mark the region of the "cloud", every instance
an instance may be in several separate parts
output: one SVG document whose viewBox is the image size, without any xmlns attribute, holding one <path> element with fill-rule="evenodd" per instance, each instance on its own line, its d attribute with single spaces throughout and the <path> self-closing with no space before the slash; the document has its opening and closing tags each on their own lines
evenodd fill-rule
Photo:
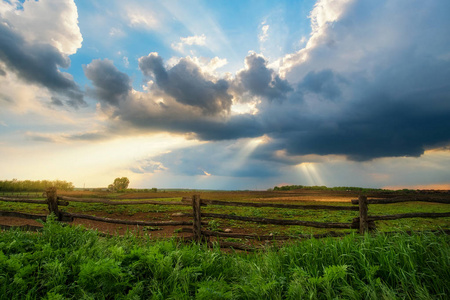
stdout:
<svg viewBox="0 0 450 300">
<path fill-rule="evenodd" d="M 443 11 L 449 11 L 450 5 L 443 1 L 430 3 L 414 2 L 420 10 L 410 10 L 408 5 L 400 3 L 337 1 L 319 1 L 311 14 L 313 32 L 304 49 L 285 57 L 280 74 L 268 67 L 268 61 L 261 55 L 250 53 L 245 59 L 246 68 L 224 79 L 203 70 L 195 59 L 183 58 L 168 67 L 157 53 L 152 53 L 139 59 L 140 70 L 151 82 L 144 93 L 130 89 L 130 78 L 119 71 L 109 62 L 95 68 L 94 74 L 103 74 L 100 69 L 106 70 L 111 77 L 86 75 L 92 80 L 101 101 L 113 104 L 109 113 L 111 125 L 125 131 L 164 131 L 187 134 L 201 140 L 218 142 L 266 136 L 270 139 L 250 154 L 245 166 L 251 166 L 251 162 L 262 165 L 269 164 L 294 165 L 324 157 L 343 157 L 356 161 L 365 161 L 383 157 L 420 156 L 428 149 L 444 146 L 450 144 L 450 87 L 447 82 L 450 77 L 450 61 L 443 59 L 450 48 L 450 39 L 445 31 L 450 22 Z M 193 168 L 200 176 L 204 170 L 211 174 L 238 174 L 238 171 L 226 172 L 212 163 Z M 231 114 L 232 104 L 246 102 L 256 105 L 253 113 Z M 205 150 L 195 149 L 198 153 L 217 150 L 205 145 Z M 160 161 L 171 170 L 169 161 Z"/>
<path fill-rule="evenodd" d="M 344 155 L 353 160 L 368 160 L 381 157 L 408 156 L 420 156 L 427 149 L 450 143 L 450 134 L 443 129 L 450 127 L 450 86 L 444 81 L 450 74 L 450 63 L 439 58 L 450 48 L 450 40 L 444 32 L 450 23 L 441 11 L 449 11 L 449 5 L 444 1 L 429 3 L 416 2 L 418 9 L 413 11 L 401 3 L 386 5 L 382 2 L 369 4 L 363 3 L 319 1 L 312 13 L 313 33 L 306 47 L 295 54 L 287 56 L 283 70 L 288 80 L 298 82 L 297 90 L 292 95 L 284 110 L 271 108 L 270 118 L 276 118 L 278 113 L 288 119 L 290 114 L 287 110 L 296 111 L 298 126 L 289 125 L 285 120 L 283 131 L 273 132 L 271 136 L 285 144 L 289 155 L 317 154 L 324 155 L 335 154 Z M 400 11 L 402 17 L 394 18 Z M 435 36 L 443 37 L 435 40 Z"/>
<path fill-rule="evenodd" d="M 52 97 L 51 100 L 51 105 L 55 106 L 59 106 L 60 107 L 64 106 L 64 104 L 60 99 L 56 97 Z"/>
<path fill-rule="evenodd" d="M 84 71 L 87 78 L 91 80 L 95 88 L 94 87 L 93 93 L 102 103 L 117 106 L 120 101 L 124 101 L 131 89 L 130 79 L 127 74 L 121 72 L 114 66 L 112 61 L 107 59 L 102 60 L 96 59 L 86 66 L 84 66 Z"/>
<path fill-rule="evenodd" d="M 127 56 L 124 56 L 123 59 L 124 66 L 127 68 L 129 67 L 129 60 Z"/>
<path fill-rule="evenodd" d="M 185 37 L 180 37 L 180 42 L 176 43 L 172 43 L 171 46 L 173 49 L 179 52 L 183 53 L 186 45 L 190 46 L 194 45 L 205 46 L 206 44 L 206 37 L 203 33 L 202 35 L 197 35 Z"/>
<path fill-rule="evenodd" d="M 186 59 L 182 59 L 174 66 L 167 71 L 163 65 L 162 57 L 155 53 L 150 53 L 148 56 L 139 58 L 139 66 L 145 75 L 154 77 L 159 88 L 172 97 L 178 102 L 192 107 L 196 107 L 206 114 L 211 115 L 229 112 L 232 102 L 232 97 L 228 92 L 229 84 L 226 80 L 220 79 L 214 82 L 206 79 L 200 68 L 190 60 Z"/>
<path fill-rule="evenodd" d="M 14 1 L 4 10 L 0 12 L 1 17 L 16 30 L 22 34 L 25 41 L 32 44 L 39 43 L 51 45 L 56 48 L 60 52 L 67 55 L 74 54 L 80 48 L 83 39 L 78 26 L 78 14 L 76 4 L 71 0 L 41 0 L 39 1 L 25 1 L 21 3 Z"/>
<path fill-rule="evenodd" d="M 268 34 L 268 30 L 269 32 L 270 25 L 267 24 L 266 25 L 264 21 L 261 25 L 261 32 L 258 36 L 258 38 L 260 42 L 264 42 L 267 41 L 269 35 Z"/>
<path fill-rule="evenodd" d="M 70 74 L 59 71 L 59 67 L 68 68 L 70 64 L 69 58 L 60 52 L 54 47 L 47 44 L 27 42 L 24 38 L 17 33 L 17 31 L 3 22 L 0 22 L 0 59 L 10 71 L 14 72 L 19 78 L 29 83 L 37 84 L 47 88 L 51 91 L 65 98 L 66 103 L 71 106 L 76 108 L 86 104 L 83 98 L 83 94 L 75 82 Z"/>
<path fill-rule="evenodd" d="M 332 100 L 342 95 L 341 89 L 339 85 L 347 82 L 344 77 L 339 75 L 328 69 L 316 72 L 314 71 L 309 72 L 303 79 L 303 80 L 298 86 L 298 90 L 302 91 L 306 93 L 314 93 L 320 95 L 322 95 L 324 99 Z"/>
<path fill-rule="evenodd" d="M 57 141 L 51 136 L 35 133 L 27 133 L 26 135 L 29 140 L 39 142 L 51 143 L 55 143 Z"/>
<path fill-rule="evenodd" d="M 286 98 L 288 92 L 292 91 L 290 84 L 285 80 L 281 79 L 272 69 L 267 68 L 267 61 L 261 56 L 253 53 L 245 58 L 246 68 L 238 73 L 236 76 L 236 80 L 235 85 L 237 86 L 238 92 L 243 93 L 248 92 L 256 96 L 261 96 L 270 100 Z"/>
<path fill-rule="evenodd" d="M 103 132 L 85 132 L 81 133 L 66 135 L 61 136 L 64 140 L 73 141 L 85 141 L 92 142 L 104 140 L 111 138 L 111 134 Z"/>
<path fill-rule="evenodd" d="M 141 28 L 149 30 L 153 30 L 157 28 L 158 28 L 160 23 L 154 13 L 148 9 L 141 7 L 130 7 L 127 11 L 127 16 L 129 23 L 131 27 Z"/>
<path fill-rule="evenodd" d="M 138 161 L 136 166 L 130 168 L 131 171 L 135 173 L 141 174 L 148 173 L 156 173 L 162 171 L 169 170 L 160 162 L 158 162 L 151 159 L 147 160 L 144 160 Z"/>
<path fill-rule="evenodd" d="M 123 131 L 162 131 L 185 134 L 194 134 L 190 138 L 194 137 L 201 140 L 218 141 L 226 139 L 237 139 L 243 137 L 255 137 L 260 136 L 264 133 L 261 126 L 253 115 L 215 116 L 205 115 L 199 110 L 181 104 L 164 94 L 148 92 L 150 93 L 137 93 L 130 95 L 127 101 L 120 104 L 111 114 L 111 120 L 113 128 L 119 128 Z"/>
</svg>

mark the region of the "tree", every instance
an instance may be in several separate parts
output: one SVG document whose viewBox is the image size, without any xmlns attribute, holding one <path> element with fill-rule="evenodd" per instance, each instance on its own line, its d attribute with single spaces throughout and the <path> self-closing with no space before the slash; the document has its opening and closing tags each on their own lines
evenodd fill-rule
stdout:
<svg viewBox="0 0 450 300">
<path fill-rule="evenodd" d="M 119 178 L 119 177 L 115 179 L 113 183 L 108 186 L 108 189 L 114 191 L 121 191 L 127 189 L 130 182 L 128 178 L 126 177 Z"/>
</svg>

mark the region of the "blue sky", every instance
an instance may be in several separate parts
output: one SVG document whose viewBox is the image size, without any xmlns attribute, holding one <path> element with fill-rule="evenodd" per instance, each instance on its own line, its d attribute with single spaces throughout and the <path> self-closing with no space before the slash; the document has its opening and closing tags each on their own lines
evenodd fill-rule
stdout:
<svg viewBox="0 0 450 300">
<path fill-rule="evenodd" d="M 281 184 L 410 188 L 450 188 L 450 22 L 450 1 L 358 1 L 354 0 L 280 1 L 10 1 L 0 3 L 0 179 L 58 179 L 72 181 L 76 186 L 99 187 L 109 185 L 116 177 L 129 176 L 132 187 L 237 189 L 265 189 Z"/>
</svg>

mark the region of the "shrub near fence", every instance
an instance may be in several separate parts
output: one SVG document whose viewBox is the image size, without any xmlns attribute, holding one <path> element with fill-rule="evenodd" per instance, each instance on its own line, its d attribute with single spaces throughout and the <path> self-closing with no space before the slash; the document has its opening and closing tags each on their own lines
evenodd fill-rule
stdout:
<svg viewBox="0 0 450 300">
<path fill-rule="evenodd" d="M 59 221 L 66 222 L 71 222 L 76 218 L 98 221 L 117 224 L 147 226 L 192 226 L 188 228 L 182 228 L 180 232 L 188 232 L 193 234 L 191 239 L 197 242 L 209 242 L 211 237 L 240 238 L 262 240 L 284 240 L 296 238 L 303 238 L 333 236 L 343 236 L 348 232 L 340 233 L 330 232 L 325 234 L 285 236 L 281 235 L 263 235 L 217 232 L 203 229 L 203 225 L 209 225 L 201 218 L 234 220 L 264 224 L 272 224 L 290 226 L 294 225 L 318 228 L 339 229 L 356 229 L 361 234 L 376 230 L 375 221 L 384 220 L 392 220 L 406 218 L 433 218 L 450 217 L 450 213 L 412 213 L 391 215 L 373 216 L 368 215 L 368 204 L 385 204 L 412 201 L 418 201 L 435 202 L 449 204 L 449 199 L 433 199 L 413 197 L 406 198 L 376 199 L 369 199 L 365 196 L 361 196 L 356 200 L 352 200 L 352 204 L 359 206 L 307 205 L 224 201 L 201 199 L 199 195 L 195 195 L 191 198 L 183 198 L 181 202 L 172 202 L 156 200 L 127 201 L 93 198 L 79 198 L 58 196 L 56 188 L 49 188 L 46 192 L 47 200 L 37 200 L 18 198 L 0 197 L 0 201 L 17 202 L 39 204 L 46 204 L 50 213 L 54 214 Z M 58 206 L 68 206 L 70 202 L 99 203 L 110 205 L 140 205 L 144 204 L 161 205 L 192 206 L 192 214 L 184 214 L 193 217 L 192 221 L 157 221 L 153 222 L 113 219 L 94 216 L 60 211 Z M 253 207 L 257 208 L 268 207 L 286 209 L 313 210 L 354 211 L 359 213 L 350 223 L 306 221 L 302 220 L 289 220 L 239 216 L 234 214 L 203 213 L 200 208 L 207 205 L 220 206 Z M 7 211 L 0 211 L 0 216 L 8 216 L 45 221 L 47 216 Z M 231 246 L 237 249 L 249 249 L 247 245 L 222 242 L 219 244 L 224 247 Z M 28 225 L 25 229 L 37 229 Z"/>
</svg>

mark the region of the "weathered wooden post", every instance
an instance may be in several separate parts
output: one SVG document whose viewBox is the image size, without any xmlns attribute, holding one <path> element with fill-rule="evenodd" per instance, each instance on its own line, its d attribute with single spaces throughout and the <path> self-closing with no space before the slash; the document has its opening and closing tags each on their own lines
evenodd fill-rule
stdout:
<svg viewBox="0 0 450 300">
<path fill-rule="evenodd" d="M 367 198 L 368 197 L 360 195 L 358 199 L 359 199 L 359 210 L 360 230 L 360 234 L 364 234 L 364 233 L 368 232 L 369 228 L 368 215 L 368 209 Z"/>
<path fill-rule="evenodd" d="M 54 213 L 57 219 L 57 220 L 61 220 L 61 215 L 58 208 L 57 191 L 56 187 L 51 187 L 46 190 L 47 197 L 47 201 L 49 212 L 49 214 Z"/>
<path fill-rule="evenodd" d="M 195 195 L 192 197 L 193 213 L 193 228 L 194 240 L 198 242 L 202 241 L 201 224 L 201 202 L 200 195 Z"/>
</svg>

